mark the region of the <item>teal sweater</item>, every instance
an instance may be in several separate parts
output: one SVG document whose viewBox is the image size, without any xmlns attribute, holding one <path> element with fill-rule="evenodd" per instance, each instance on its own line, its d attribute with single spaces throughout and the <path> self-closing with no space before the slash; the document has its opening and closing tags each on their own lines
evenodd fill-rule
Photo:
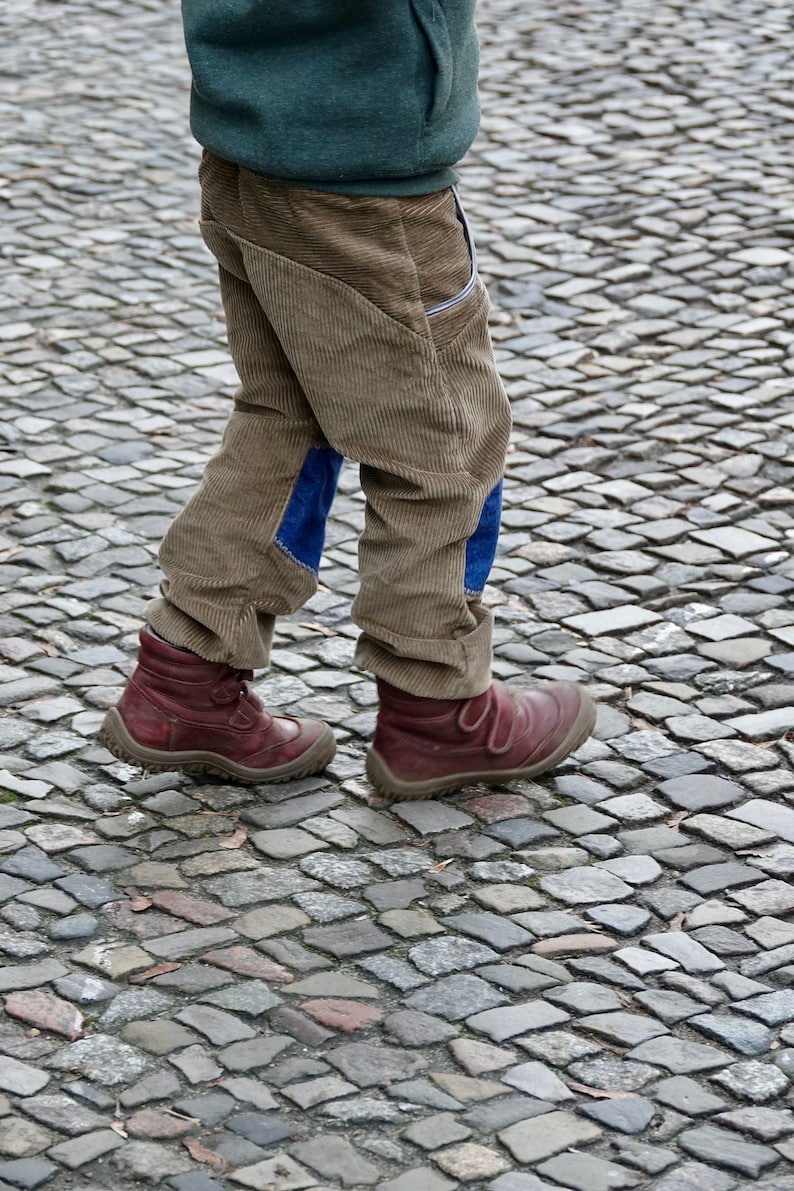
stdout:
<svg viewBox="0 0 794 1191">
<path fill-rule="evenodd" d="M 352 194 L 397 195 L 426 193 L 446 187 L 456 179 L 451 167 L 465 154 L 476 134 L 479 118 L 477 94 L 478 45 L 474 19 L 475 0 L 182 0 L 185 39 L 193 76 L 190 125 L 197 140 L 212 152 L 261 173 L 318 188 Z"/>
</svg>

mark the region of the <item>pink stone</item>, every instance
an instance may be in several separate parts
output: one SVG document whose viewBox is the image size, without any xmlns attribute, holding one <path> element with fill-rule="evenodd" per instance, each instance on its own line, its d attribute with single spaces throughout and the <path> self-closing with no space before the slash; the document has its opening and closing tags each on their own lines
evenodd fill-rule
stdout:
<svg viewBox="0 0 794 1191">
<path fill-rule="evenodd" d="M 384 1012 L 379 1008 L 351 1000 L 330 998 L 309 1000 L 301 1004 L 300 1008 L 323 1025 L 350 1033 L 360 1029 L 364 1029 L 382 1020 Z"/>
<path fill-rule="evenodd" d="M 539 941 L 531 946 L 531 951 L 536 954 L 544 955 L 573 954 L 583 952 L 590 952 L 609 951 L 618 946 L 617 941 L 606 935 L 582 933 L 560 936 Z"/>
<path fill-rule="evenodd" d="M 240 946 L 233 946 L 220 950 L 210 951 L 201 957 L 202 961 L 234 972 L 239 975 L 257 979 L 285 982 L 290 982 L 295 978 L 287 969 L 271 960 L 265 958 L 251 948 Z"/>
<path fill-rule="evenodd" d="M 71 1040 L 77 1039 L 83 1032 L 83 1016 L 74 1005 L 46 991 L 37 989 L 14 992 L 5 997 L 5 1009 L 7 1014 L 30 1024 L 39 1029 L 63 1035 Z"/>
</svg>

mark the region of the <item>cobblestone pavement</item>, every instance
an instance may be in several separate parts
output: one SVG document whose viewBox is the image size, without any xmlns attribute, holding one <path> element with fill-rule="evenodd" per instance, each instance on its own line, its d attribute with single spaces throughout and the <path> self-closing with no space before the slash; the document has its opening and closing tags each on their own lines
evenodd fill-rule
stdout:
<svg viewBox="0 0 794 1191">
<path fill-rule="evenodd" d="M 186 127 L 186 78 L 176 0 L 16 0 L 0 13 L 0 134 L 4 143 L 1 368 L 6 393 L 0 443 L 0 855 L 0 1188 L 125 1191 L 156 1183 L 173 1191 L 359 1188 L 401 1191 L 653 1188 L 657 1191 L 790 1191 L 794 1186 L 794 744 L 794 445 L 794 185 L 790 5 L 780 0 L 482 3 L 484 130 L 464 178 L 494 300 L 493 335 L 516 412 L 501 552 L 487 596 L 495 611 L 497 674 L 580 679 L 602 700 L 596 736 L 568 763 L 539 783 L 467 790 L 449 801 L 377 807 L 362 772 L 375 707 L 373 682 L 350 668 L 355 630 L 348 617 L 362 504 L 352 469 L 342 479 L 317 598 L 281 626 L 272 668 L 259 687 L 271 703 L 327 718 L 341 747 L 326 777 L 258 789 L 137 772 L 98 748 L 94 732 L 130 670 L 143 603 L 156 586 L 155 545 L 218 441 L 233 382 L 211 262 L 196 234 L 195 149 Z"/>
</svg>

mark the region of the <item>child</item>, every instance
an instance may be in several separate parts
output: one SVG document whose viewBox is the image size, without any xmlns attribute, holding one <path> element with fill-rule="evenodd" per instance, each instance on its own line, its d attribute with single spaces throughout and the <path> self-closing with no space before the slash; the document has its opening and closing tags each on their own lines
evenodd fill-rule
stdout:
<svg viewBox="0 0 794 1191">
<path fill-rule="evenodd" d="M 380 709 L 366 770 L 375 787 L 392 799 L 427 798 L 476 781 L 499 782 L 539 774 L 559 763 L 592 732 L 596 709 L 584 690 L 567 683 L 546 683 L 519 694 L 491 681 L 491 617 L 480 599 L 495 552 L 501 508 L 501 476 L 510 427 L 509 405 L 494 365 L 487 327 L 488 303 L 451 168 L 470 146 L 478 125 L 475 0 L 182 0 L 185 37 L 193 74 L 191 124 L 205 150 L 201 169 L 203 237 L 218 261 L 229 345 L 241 382 L 220 450 L 162 543 L 163 595 L 150 606 L 136 670 L 117 707 L 108 712 L 101 737 L 113 754 L 145 767 L 217 772 L 248 782 L 277 781 L 321 771 L 334 754 L 334 736 L 322 722 L 270 715 L 246 686 L 253 668 L 267 665 L 275 615 L 294 611 L 314 593 L 325 525 L 343 455 L 358 462 L 367 511 L 359 552 L 360 588 L 352 613 L 361 630 L 355 662 L 376 674 Z"/>
</svg>

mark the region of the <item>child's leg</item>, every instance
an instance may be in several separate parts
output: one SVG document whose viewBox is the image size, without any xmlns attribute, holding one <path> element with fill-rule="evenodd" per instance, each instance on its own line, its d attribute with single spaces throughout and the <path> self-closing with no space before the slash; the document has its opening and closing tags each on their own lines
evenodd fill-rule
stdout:
<svg viewBox="0 0 794 1191">
<path fill-rule="evenodd" d="M 220 277 L 230 348 L 242 383 L 219 451 L 208 463 L 200 487 L 167 532 L 159 556 L 165 575 L 161 597 L 148 610 L 149 623 L 163 638 L 208 660 L 250 669 L 267 665 L 275 614 L 295 610 L 313 594 L 328 509 L 335 490 L 341 458 L 326 444 L 276 336 L 242 272 L 238 248 L 218 229 L 211 229 L 212 246 L 221 259 Z"/>
</svg>

